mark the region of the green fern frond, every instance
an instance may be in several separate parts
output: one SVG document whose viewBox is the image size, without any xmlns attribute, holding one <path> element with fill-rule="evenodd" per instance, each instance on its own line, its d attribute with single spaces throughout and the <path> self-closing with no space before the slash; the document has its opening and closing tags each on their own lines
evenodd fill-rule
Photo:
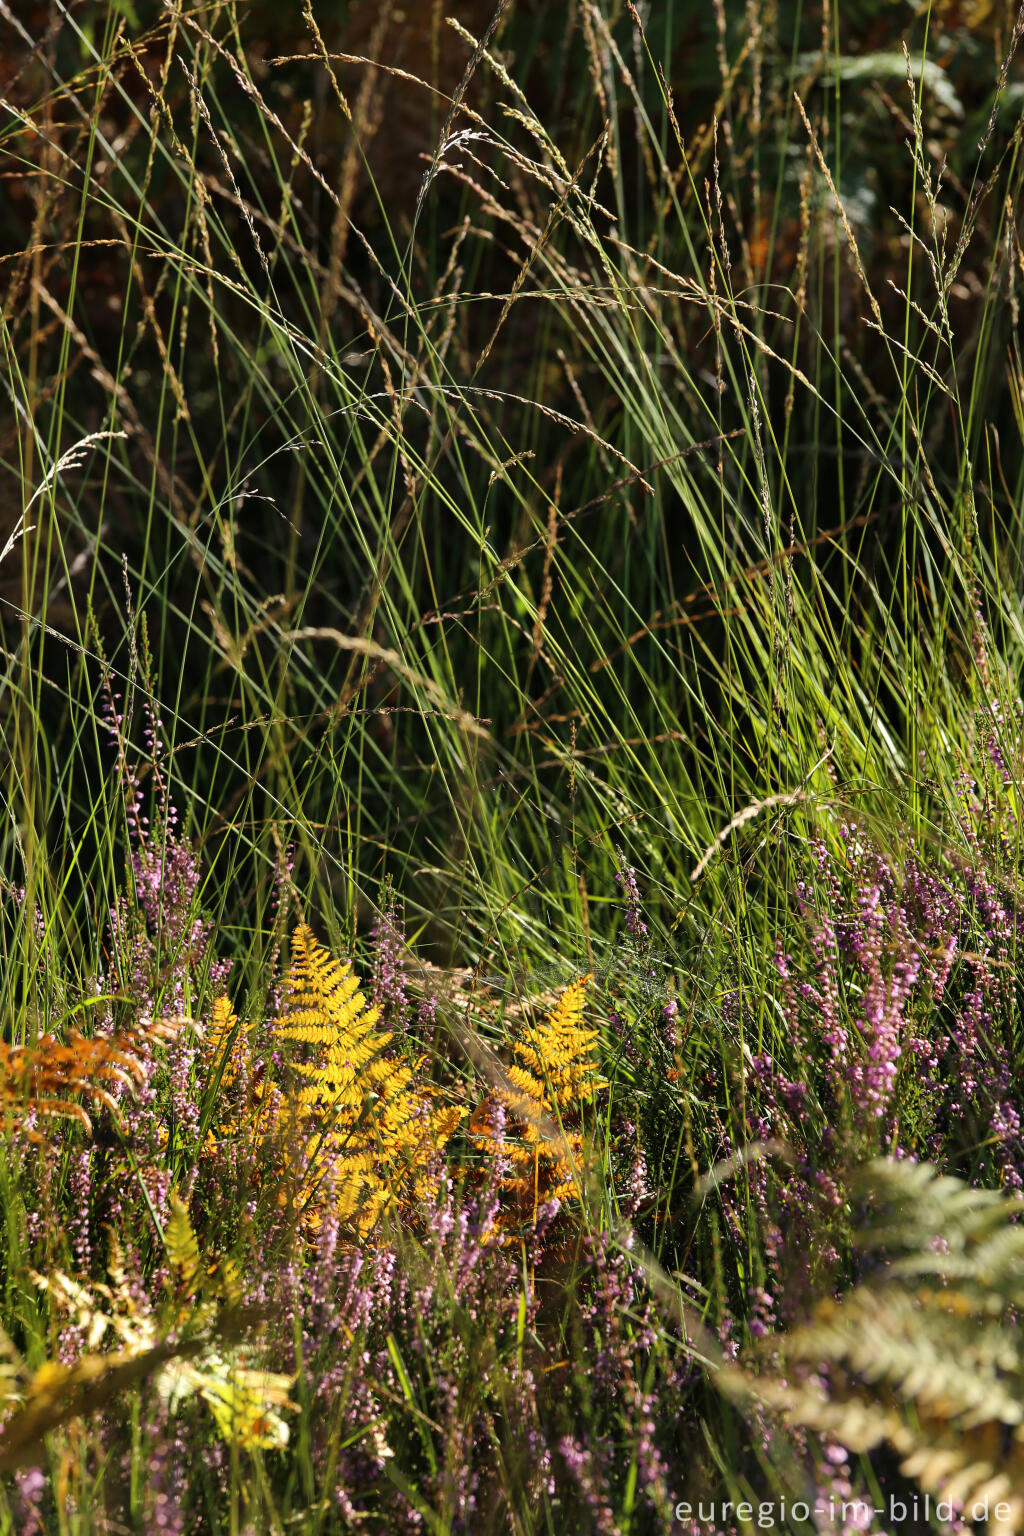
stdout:
<svg viewBox="0 0 1024 1536">
<path fill-rule="evenodd" d="M 166 1251 L 181 1290 L 185 1296 L 194 1296 L 199 1285 L 201 1263 L 198 1242 L 186 1207 L 176 1192 L 172 1191 L 168 1197 L 169 1213 L 164 1226 L 164 1242 Z"/>
<path fill-rule="evenodd" d="M 876 1274 L 839 1300 L 823 1300 L 806 1323 L 762 1341 L 745 1370 L 730 1367 L 718 1374 L 723 1389 L 737 1396 L 753 1396 L 782 1412 L 789 1422 L 834 1437 L 855 1453 L 887 1441 L 902 1458 L 902 1470 L 926 1492 L 970 1506 L 986 1498 L 1007 1505 L 1006 1532 L 1024 1529 L 1024 1353 L 1016 1327 L 1017 1310 L 1024 1299 L 1024 1204 L 1016 1197 L 975 1189 L 926 1165 L 880 1160 L 859 1171 L 851 1193 L 868 1206 L 869 1216 L 858 1235 L 859 1246 L 884 1258 Z"/>
</svg>

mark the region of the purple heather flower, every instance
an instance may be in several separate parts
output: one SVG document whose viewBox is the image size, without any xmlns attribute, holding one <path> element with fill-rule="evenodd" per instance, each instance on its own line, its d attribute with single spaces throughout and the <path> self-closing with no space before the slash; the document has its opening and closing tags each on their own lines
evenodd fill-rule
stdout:
<svg viewBox="0 0 1024 1536">
<path fill-rule="evenodd" d="M 14 1504 L 17 1517 L 17 1528 L 21 1536 L 43 1536 L 44 1526 L 41 1505 L 47 1484 L 46 1476 L 39 1467 L 31 1467 L 14 1475 L 15 1491 Z"/>
<path fill-rule="evenodd" d="M 404 1028 L 407 1005 L 406 981 L 403 969 L 403 958 L 405 946 L 403 927 L 397 915 L 397 903 L 394 893 L 389 884 L 384 892 L 380 909 L 372 928 L 372 954 L 373 958 L 371 996 L 373 1004 L 380 1008 L 385 1023 L 392 1029 Z"/>
<path fill-rule="evenodd" d="M 620 867 L 615 878 L 625 900 L 625 913 L 628 932 L 635 941 L 645 941 L 648 933 L 647 925 L 643 920 L 641 901 L 635 870 L 625 862 L 624 856 L 620 850 L 619 857 Z"/>
</svg>

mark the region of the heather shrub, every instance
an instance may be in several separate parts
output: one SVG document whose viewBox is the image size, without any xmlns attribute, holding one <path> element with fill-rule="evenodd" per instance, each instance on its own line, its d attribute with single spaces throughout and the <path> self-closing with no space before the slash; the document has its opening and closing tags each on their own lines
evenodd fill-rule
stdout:
<svg viewBox="0 0 1024 1536">
<path fill-rule="evenodd" d="M 960 832 L 973 857 L 907 847 L 898 863 L 852 821 L 824 827 L 794 853 L 806 870 L 775 948 L 772 1004 L 785 1029 L 785 1045 L 754 1052 L 756 1013 L 736 986 L 724 994 L 720 1091 L 688 1037 L 689 978 L 650 943 L 635 873 L 624 874 L 628 943 L 597 984 L 577 980 L 500 1055 L 478 1058 L 477 1106 L 466 1120 L 466 1083 L 418 1051 L 411 999 L 382 1034 L 355 977 L 298 927 L 284 987 L 268 986 L 265 1023 L 241 1023 L 221 991 L 206 1023 L 159 1016 L 167 972 L 148 972 L 150 1000 L 123 1034 L 38 1042 L 48 1079 L 22 1074 L 20 1117 L 7 1130 L 66 1162 L 65 1207 L 53 1203 L 51 1182 L 28 1162 L 17 1171 L 36 1329 L 47 1315 L 51 1353 L 69 1375 L 64 1412 L 45 1419 L 29 1394 L 0 1437 L 40 1453 L 33 1422 L 76 1445 L 76 1486 L 84 1490 L 104 1458 L 134 1461 L 119 1418 L 121 1361 L 132 1361 L 157 1470 L 168 1443 L 187 1458 L 208 1444 L 210 1408 L 220 1445 L 201 1489 L 172 1471 L 106 1491 L 127 1510 L 172 1509 L 182 1531 L 229 1510 L 238 1455 L 268 1457 L 260 1486 L 279 1513 L 306 1507 L 288 1466 L 298 1452 L 341 1526 L 372 1518 L 417 1530 L 428 1512 L 452 1530 L 502 1529 L 511 1485 L 522 1517 L 610 1531 L 670 1519 L 675 1505 L 731 1488 L 688 1444 L 694 1414 L 736 1435 L 705 1374 L 749 1341 L 802 1340 L 796 1325 L 869 1272 L 858 1247 L 857 1168 L 875 1156 L 960 1168 L 974 1183 L 1019 1188 L 1020 1152 L 1010 1073 L 1014 993 L 993 949 L 1013 935 L 1016 909 L 999 869 L 994 806 L 965 774 Z M 789 1432 L 771 1405 L 796 1401 L 754 1378 L 736 1399 L 756 1433 L 738 1468 L 767 1499 L 766 1467 L 868 1496 L 849 1459 L 863 1446 L 842 1415 L 799 1413 L 825 1440 Z M 179 842 L 166 887 L 176 913 L 191 898 L 190 933 L 208 933 L 197 902 L 199 860 Z M 133 952 L 151 964 L 163 886 L 136 860 L 133 874 L 157 899 L 141 909 Z M 673 1129 L 688 1155 L 667 1203 L 649 1168 Z M 371 936 L 409 964 L 408 947 L 393 919 Z M 650 1088 L 636 1069 L 639 1053 L 675 1064 Z M 75 1399 L 74 1374 L 95 1360 L 95 1399 Z M 670 1282 L 663 1266 L 685 1251 L 686 1275 Z M 225 973 L 203 950 L 204 974 L 220 989 Z M 689 1085 L 702 1085 L 700 1143 Z M 103 1370 L 105 1338 L 120 1347 Z M 687 1187 L 686 1170 L 714 1169 Z"/>
</svg>

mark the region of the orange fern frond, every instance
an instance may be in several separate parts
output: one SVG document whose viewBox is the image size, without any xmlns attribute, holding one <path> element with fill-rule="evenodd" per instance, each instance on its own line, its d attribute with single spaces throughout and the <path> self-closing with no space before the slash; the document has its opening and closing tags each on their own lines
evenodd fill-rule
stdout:
<svg viewBox="0 0 1024 1536">
<path fill-rule="evenodd" d="M 145 1079 L 148 1038 L 140 1031 L 86 1038 L 73 1029 L 63 1041 L 48 1033 L 29 1045 L 11 1046 L 0 1041 L 0 1111 L 8 1128 L 38 1142 L 45 1139 L 37 1121 L 75 1120 L 89 1133 L 93 1128 L 87 1108 L 105 1108 L 116 1113 L 118 1091 L 133 1088 Z"/>
<path fill-rule="evenodd" d="M 587 986 L 591 979 L 590 974 L 569 985 L 551 1012 L 512 1046 L 516 1059 L 507 1069 L 504 1082 L 473 1112 L 469 1132 L 480 1148 L 492 1154 L 497 1148 L 497 1127 L 503 1113 L 509 1117 L 499 1147 L 511 1166 L 500 1186 L 508 1201 L 501 1223 L 508 1232 L 536 1221 L 540 1206 L 556 1200 L 563 1205 L 580 1197 L 579 1172 L 583 1154 L 583 1110 L 607 1084 L 599 1074 L 594 1048 L 599 1032 L 582 1024 Z"/>
</svg>

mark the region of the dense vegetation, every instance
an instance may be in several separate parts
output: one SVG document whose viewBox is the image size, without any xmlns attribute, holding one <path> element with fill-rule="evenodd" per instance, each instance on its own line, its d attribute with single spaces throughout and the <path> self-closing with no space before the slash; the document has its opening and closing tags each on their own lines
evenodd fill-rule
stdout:
<svg viewBox="0 0 1024 1536">
<path fill-rule="evenodd" d="M 16 1533 L 732 1533 L 1024 1527 L 1023 1036 L 1018 1001 L 1024 765 L 1024 364 L 1020 344 L 1024 17 L 999 0 L 714 0 L 714 4 L 267 0 L 0 4 L 2 380 L 0 535 L 0 1105 L 0 1531 Z"/>
</svg>

